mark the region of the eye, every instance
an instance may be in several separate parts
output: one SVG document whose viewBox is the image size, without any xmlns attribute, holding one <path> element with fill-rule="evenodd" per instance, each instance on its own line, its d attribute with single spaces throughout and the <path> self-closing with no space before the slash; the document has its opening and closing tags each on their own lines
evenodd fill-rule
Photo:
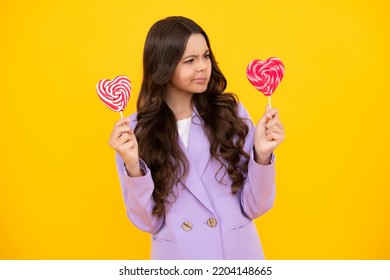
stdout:
<svg viewBox="0 0 390 280">
<path fill-rule="evenodd" d="M 204 55 L 205 58 L 210 59 L 211 55 L 208 53 Z"/>
<path fill-rule="evenodd" d="M 190 59 L 183 62 L 187 64 L 192 64 L 194 61 L 194 59 Z"/>
</svg>

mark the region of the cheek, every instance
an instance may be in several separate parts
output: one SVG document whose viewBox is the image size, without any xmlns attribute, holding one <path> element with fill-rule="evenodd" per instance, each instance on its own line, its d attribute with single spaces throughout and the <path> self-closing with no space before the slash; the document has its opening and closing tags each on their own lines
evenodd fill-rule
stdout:
<svg viewBox="0 0 390 280">
<path fill-rule="evenodd" d="M 179 81 L 183 80 L 182 79 L 183 72 L 181 68 L 178 67 L 175 72 L 173 76 L 171 81 L 173 81 L 171 82 L 176 84 L 181 82 Z"/>
<path fill-rule="evenodd" d="M 193 78 L 193 71 L 189 68 L 191 67 L 183 67 L 180 72 L 179 74 L 178 72 L 178 78 L 182 83 L 186 83 L 187 82 Z"/>
<path fill-rule="evenodd" d="M 180 88 L 184 87 L 190 83 L 192 78 L 190 71 L 186 70 L 183 66 L 182 68 L 178 68 L 175 73 L 171 80 L 171 83 L 176 87 Z"/>
</svg>

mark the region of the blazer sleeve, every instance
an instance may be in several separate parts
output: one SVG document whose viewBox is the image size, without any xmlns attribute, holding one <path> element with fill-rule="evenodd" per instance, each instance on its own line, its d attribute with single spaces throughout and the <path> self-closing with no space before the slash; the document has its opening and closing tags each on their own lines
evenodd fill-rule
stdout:
<svg viewBox="0 0 390 280">
<path fill-rule="evenodd" d="M 164 217 L 157 217 L 151 214 L 155 204 L 152 195 L 154 188 L 154 184 L 150 170 L 142 159 L 140 159 L 140 167 L 145 175 L 140 177 L 132 177 L 128 176 L 123 160 L 117 153 L 116 156 L 116 164 L 125 205 L 128 217 L 135 226 L 141 230 L 154 234 L 160 229 L 164 221 Z"/>
<path fill-rule="evenodd" d="M 242 210 L 249 218 L 254 219 L 262 215 L 272 208 L 274 203 L 276 186 L 275 188 L 275 157 L 272 153 L 271 163 L 266 166 L 257 164 L 254 159 L 254 137 L 255 127 L 248 113 L 240 103 L 239 108 L 239 116 L 247 122 L 249 129 L 245 144 L 245 149 L 250 155 L 248 166 L 248 173 L 244 184 L 239 193 Z"/>
</svg>

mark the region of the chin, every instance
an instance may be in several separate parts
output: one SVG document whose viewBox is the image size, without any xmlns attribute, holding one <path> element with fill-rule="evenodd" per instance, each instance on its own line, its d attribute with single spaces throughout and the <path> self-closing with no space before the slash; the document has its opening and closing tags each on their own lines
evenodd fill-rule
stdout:
<svg viewBox="0 0 390 280">
<path fill-rule="evenodd" d="M 199 87 L 197 88 L 192 91 L 194 94 L 200 94 L 204 93 L 207 89 L 207 85 L 203 87 Z"/>
</svg>

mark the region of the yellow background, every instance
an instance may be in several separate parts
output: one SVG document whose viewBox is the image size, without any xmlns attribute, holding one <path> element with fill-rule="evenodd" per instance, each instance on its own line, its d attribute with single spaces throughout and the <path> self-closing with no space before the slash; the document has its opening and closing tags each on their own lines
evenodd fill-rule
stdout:
<svg viewBox="0 0 390 280">
<path fill-rule="evenodd" d="M 285 141 L 277 151 L 277 197 L 274 209 L 256 221 L 268 259 L 390 259 L 390 245 L 389 114 L 389 3 L 383 0 L 359 1 L 263 1 L 258 0 L 236 1 L 124 1 L 37 0 L 33 1 L 0 1 L 0 77 L 1 81 L 0 102 L 1 135 L 0 144 L 0 259 L 149 259 L 149 235 L 136 229 L 127 219 L 114 163 L 114 152 L 108 147 L 108 137 L 119 113 L 110 112 L 97 97 L 95 87 L 98 80 L 124 74 L 132 79 L 133 93 L 125 115 L 133 113 L 141 80 L 142 49 L 147 31 L 154 22 L 169 15 L 184 15 L 197 21 L 208 33 L 218 61 L 229 82 L 228 90 L 236 92 L 255 120 L 259 119 L 268 100 L 250 85 L 245 76 L 246 65 L 254 58 L 264 59 L 275 55 L 283 60 L 286 68 L 285 77 L 272 98 L 274 107 L 278 107 L 287 132 Z"/>
</svg>

